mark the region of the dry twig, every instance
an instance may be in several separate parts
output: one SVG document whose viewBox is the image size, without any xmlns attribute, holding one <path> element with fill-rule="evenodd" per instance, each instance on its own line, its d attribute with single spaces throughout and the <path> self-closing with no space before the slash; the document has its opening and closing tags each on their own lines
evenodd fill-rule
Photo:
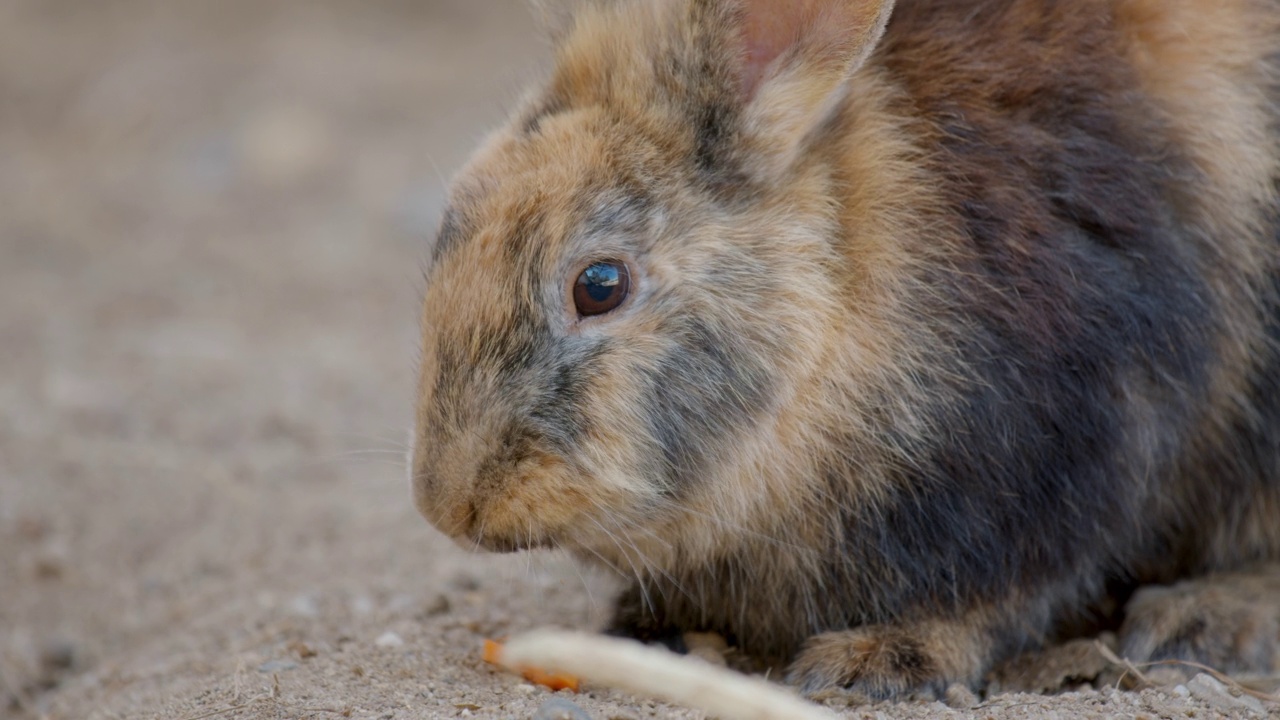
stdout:
<svg viewBox="0 0 1280 720">
<path fill-rule="evenodd" d="M 1165 660 L 1140 663 L 1136 665 L 1127 659 L 1121 658 L 1101 642 L 1096 642 L 1097 647 L 1106 659 L 1116 665 L 1126 668 L 1126 674 L 1131 672 L 1143 683 L 1149 686 L 1154 685 L 1138 667 L 1148 668 L 1158 666 L 1184 666 L 1194 668 L 1206 673 L 1225 685 L 1264 702 L 1280 704 L 1280 695 L 1271 694 L 1249 688 L 1240 684 L 1229 676 L 1213 668 L 1193 661 L 1177 660 Z"/>
</svg>

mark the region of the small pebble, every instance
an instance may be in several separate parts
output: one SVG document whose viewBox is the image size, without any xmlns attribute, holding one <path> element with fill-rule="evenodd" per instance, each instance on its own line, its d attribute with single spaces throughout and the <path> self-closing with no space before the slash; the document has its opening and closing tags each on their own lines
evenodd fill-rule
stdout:
<svg viewBox="0 0 1280 720">
<path fill-rule="evenodd" d="M 404 646 L 405 642 L 396 632 L 388 631 L 379 636 L 375 642 L 375 646 L 387 648 Z"/>
<path fill-rule="evenodd" d="M 60 556 L 49 554 L 45 554 L 35 559 L 32 565 L 32 572 L 35 577 L 41 580 L 56 580 L 63 577 L 65 570 L 65 564 Z"/>
<path fill-rule="evenodd" d="M 451 604 L 447 596 L 440 594 L 435 597 L 424 609 L 424 614 L 429 617 L 445 614 L 449 612 L 451 608 Z"/>
<path fill-rule="evenodd" d="M 299 667 L 296 662 L 285 660 L 272 660 L 263 664 L 258 667 L 258 671 L 262 673 L 271 673 L 287 671 Z"/>
<path fill-rule="evenodd" d="M 551 697 L 532 716 L 531 720 L 592 720 L 591 715 L 574 703 L 560 697 Z"/>
<path fill-rule="evenodd" d="M 977 706 L 979 702 L 978 698 L 968 687 L 957 683 L 949 686 L 945 693 L 944 700 L 946 705 L 954 709 L 970 709 Z"/>
<path fill-rule="evenodd" d="M 525 683 L 520 683 L 515 686 L 515 690 L 521 693 L 526 694 L 532 694 L 536 692 L 537 688 L 533 685 Z"/>
<path fill-rule="evenodd" d="M 1232 694 L 1225 685 L 1210 675 L 1203 673 L 1194 677 L 1185 685 L 1191 694 L 1223 713 L 1237 712 L 1248 709 L 1258 715 L 1262 715 L 1266 712 L 1260 701 L 1256 698 L 1245 695 L 1238 697 Z"/>
<path fill-rule="evenodd" d="M 70 641 L 62 640 L 55 640 L 47 643 L 40 652 L 40 663 L 43 670 L 47 673 L 53 674 L 71 669 L 75 663 L 76 648 Z"/>
<path fill-rule="evenodd" d="M 295 641 L 289 644 L 288 649 L 300 658 L 305 659 L 317 656 L 317 652 L 306 643 L 299 641 Z"/>
</svg>

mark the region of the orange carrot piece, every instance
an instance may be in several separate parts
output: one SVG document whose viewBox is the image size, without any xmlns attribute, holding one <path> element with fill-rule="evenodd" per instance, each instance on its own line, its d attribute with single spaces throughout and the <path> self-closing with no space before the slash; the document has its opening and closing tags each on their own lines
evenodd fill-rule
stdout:
<svg viewBox="0 0 1280 720">
<path fill-rule="evenodd" d="M 580 680 L 575 676 L 558 673 L 547 673 L 535 668 L 523 669 L 522 676 L 531 682 L 545 686 L 554 691 L 568 689 L 576 693 L 580 688 Z"/>
<path fill-rule="evenodd" d="M 545 686 L 554 691 L 568 689 L 576 693 L 580 688 L 580 681 L 576 676 L 560 673 L 549 673 L 537 668 L 518 668 L 520 674 L 528 681 Z M 484 639 L 483 644 L 482 659 L 488 663 L 503 666 L 501 659 L 503 644 L 499 641 Z"/>
<path fill-rule="evenodd" d="M 500 658 L 503 645 L 501 642 L 488 639 L 483 640 L 483 651 L 482 655 L 484 662 L 492 664 L 500 664 Z"/>
</svg>

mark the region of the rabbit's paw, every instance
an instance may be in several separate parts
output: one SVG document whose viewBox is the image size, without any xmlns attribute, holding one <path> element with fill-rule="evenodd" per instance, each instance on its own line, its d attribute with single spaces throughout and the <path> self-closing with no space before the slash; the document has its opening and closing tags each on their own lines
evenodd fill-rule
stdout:
<svg viewBox="0 0 1280 720">
<path fill-rule="evenodd" d="M 1248 572 L 1212 575 L 1171 586 L 1153 586 L 1141 589 L 1127 604 L 1125 620 L 1120 632 L 1121 648 L 1125 657 L 1134 662 L 1153 662 L 1171 660 L 1191 661 L 1228 673 L 1271 673 L 1280 667 L 1280 565 L 1270 565 Z M 1186 675 L 1194 674 L 1197 670 L 1187 667 Z"/>
<path fill-rule="evenodd" d="M 976 674 L 977 668 L 956 668 L 958 657 L 980 655 L 980 652 L 956 652 L 954 637 L 950 643 L 931 631 L 921 631 L 889 625 L 874 625 L 851 630 L 823 634 L 812 637 L 806 642 L 788 670 L 788 681 L 808 696 L 832 690 L 848 690 L 876 700 L 935 699 L 941 698 L 950 684 L 957 682 L 968 684 L 969 677 Z"/>
</svg>

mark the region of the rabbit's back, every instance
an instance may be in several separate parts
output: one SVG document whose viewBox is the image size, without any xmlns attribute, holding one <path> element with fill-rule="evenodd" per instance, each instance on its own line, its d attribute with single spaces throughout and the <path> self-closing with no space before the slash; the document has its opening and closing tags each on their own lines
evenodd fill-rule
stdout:
<svg viewBox="0 0 1280 720">
<path fill-rule="evenodd" d="M 1066 3 L 1049 0 L 1008 0 L 1001 2 L 910 2 L 899 4 L 884 47 L 886 66 L 905 86 L 914 111 L 929 119 L 929 159 L 958 228 L 948 261 L 960 271 L 950 276 L 960 344 L 995 392 L 972 393 L 961 414 L 970 418 L 967 452 L 1006 458 L 1004 469 L 1022 478 L 1008 489 L 1047 499 L 1040 513 L 1066 514 L 1079 522 L 1043 522 L 1036 554 L 1074 545 L 1042 530 L 1110 527 L 1083 546 L 1112 559 L 1113 573 L 1156 579 L 1280 554 L 1280 322 L 1276 303 L 1280 271 L 1276 189 L 1280 179 L 1280 85 L 1280 5 L 1271 0 L 1220 3 L 1209 0 L 1113 0 Z M 997 445 L 1011 424 L 1022 427 L 1020 449 L 1011 455 Z"/>
</svg>

